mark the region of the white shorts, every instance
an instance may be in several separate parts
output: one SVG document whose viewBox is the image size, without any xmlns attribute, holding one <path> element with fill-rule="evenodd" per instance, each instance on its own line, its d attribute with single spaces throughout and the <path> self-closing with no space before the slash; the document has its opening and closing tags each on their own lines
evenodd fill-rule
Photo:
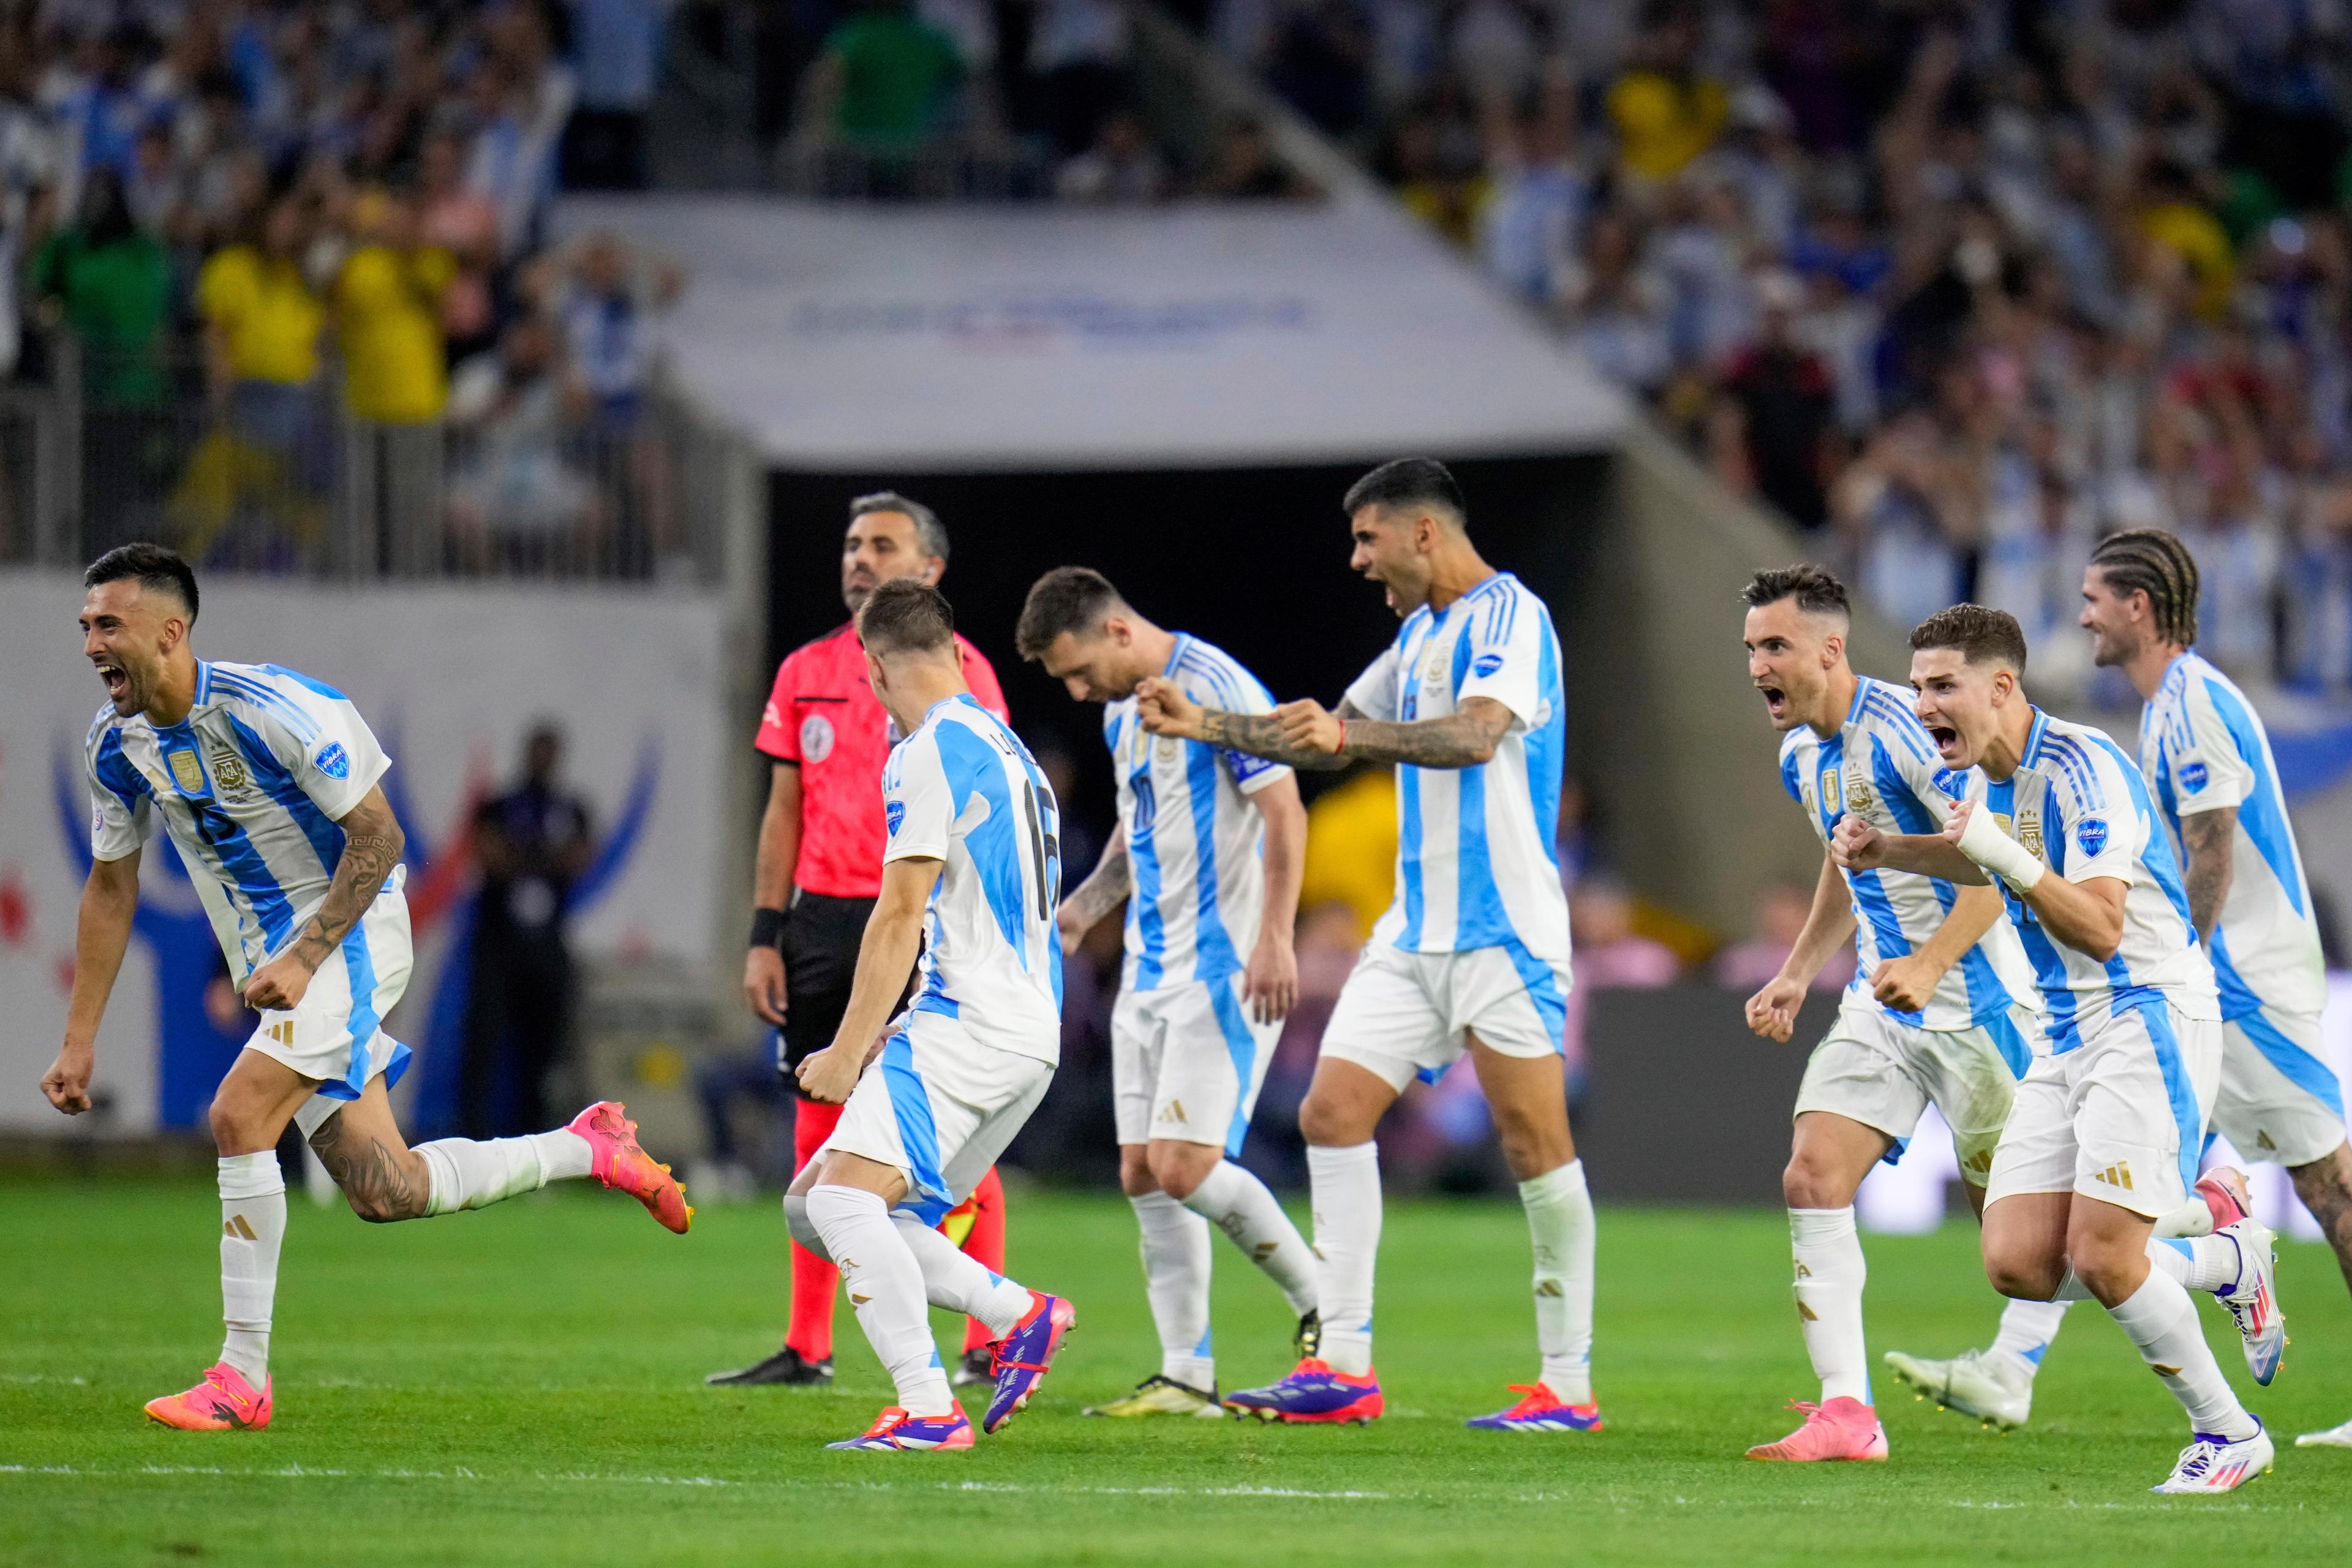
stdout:
<svg viewBox="0 0 2352 1568">
<path fill-rule="evenodd" d="M 1253 1022 L 1242 996 L 1244 977 L 1236 973 L 1221 980 L 1182 984 L 1146 991 L 1122 990 L 1112 1014 L 1111 1033 L 1116 1136 L 1122 1145 L 1139 1145 L 1159 1138 L 1223 1147 L 1228 1156 L 1238 1156 L 1283 1024 Z"/>
<path fill-rule="evenodd" d="M 404 993 L 413 960 L 408 907 L 397 882 L 382 890 L 360 922 L 313 975 L 299 1003 L 292 1010 L 266 1010 L 245 1046 L 320 1084 L 318 1092 L 297 1111 L 296 1121 L 306 1138 L 344 1104 L 357 1100 L 371 1079 L 382 1075 L 388 1089 L 405 1073 L 410 1049 L 383 1031 L 381 1022 Z"/>
<path fill-rule="evenodd" d="M 2217 1021 L 2189 1018 L 2170 1004 L 2149 1000 L 2083 1027 L 2075 1046 L 2061 1054 L 2041 1057 L 2018 1086 L 2010 1121 L 1996 1150 L 1987 1193 L 1988 1205 L 2014 1194 L 2070 1192 L 2155 1217 L 2186 1202 L 2201 1152 L 2204 1124 L 2216 1092 L 2221 1063 L 2221 1026 Z"/>
<path fill-rule="evenodd" d="M 2018 1079 L 2030 1067 L 2040 1043 L 2038 1016 L 2021 1005 L 1988 1025 L 1958 1031 L 1934 1031 L 1909 1026 L 1876 1007 L 1847 1005 L 1811 1056 L 1792 1113 L 1832 1112 L 1880 1131 L 1896 1142 L 1885 1159 L 1898 1160 L 1927 1104 L 1934 1103 L 1951 1130 L 1962 1178 L 1981 1188 L 1990 1173 L 1994 1148 L 2010 1114 Z"/>
<path fill-rule="evenodd" d="M 1433 1082 L 1465 1052 L 1468 1032 L 1499 1055 L 1528 1058 L 1562 1053 L 1566 999 L 1572 984 L 1569 964 L 1533 958 L 1521 947 L 1486 947 L 1453 952 L 1416 954 L 1378 942 L 1367 946 L 1338 999 L 1322 1037 L 1320 1056 L 1354 1062 L 1400 1089 L 1416 1075 Z"/>
<path fill-rule="evenodd" d="M 970 1194 L 1031 1115 L 1049 1087 L 1055 1068 L 1049 1063 L 974 1042 L 958 1021 L 939 1014 L 916 1012 L 902 1016 L 880 1055 L 868 1064 L 843 1109 L 839 1122 L 812 1160 L 832 1150 L 855 1154 L 897 1169 L 908 1184 L 898 1208 L 933 1226 Z"/>
<path fill-rule="evenodd" d="M 2222 1023 L 2222 1067 L 2211 1126 L 2243 1155 L 2293 1168 L 2323 1159 L 2347 1142 L 2347 1129 L 2340 1084 L 2321 1053 L 2320 1019 L 2317 1015 L 2291 1015 L 2265 1008 Z"/>
</svg>

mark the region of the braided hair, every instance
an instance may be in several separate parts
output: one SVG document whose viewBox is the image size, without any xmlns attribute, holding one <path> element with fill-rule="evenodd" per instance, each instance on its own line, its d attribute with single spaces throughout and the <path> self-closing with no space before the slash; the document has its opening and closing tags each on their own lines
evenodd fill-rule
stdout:
<svg viewBox="0 0 2352 1568">
<path fill-rule="evenodd" d="M 2095 549 L 2089 563 L 2102 571 L 2109 589 L 2122 598 L 2137 592 L 2147 594 L 2158 637 L 2184 648 L 2194 645 L 2198 633 L 2197 613 L 2200 584 L 2199 569 L 2189 548 L 2172 533 L 2153 528 L 2119 531 L 2103 540 Z"/>
</svg>

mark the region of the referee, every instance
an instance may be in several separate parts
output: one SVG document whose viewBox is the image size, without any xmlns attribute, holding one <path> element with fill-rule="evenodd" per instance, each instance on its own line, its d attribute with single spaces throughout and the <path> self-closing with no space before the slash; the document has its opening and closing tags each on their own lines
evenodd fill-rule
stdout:
<svg viewBox="0 0 2352 1568">
<path fill-rule="evenodd" d="M 832 1133 L 843 1109 L 800 1096 L 793 1070 L 805 1056 L 829 1046 L 848 1002 L 861 937 L 879 890 L 886 839 L 881 778 L 890 744 L 887 716 L 870 688 L 853 620 L 868 595 L 882 582 L 905 577 L 935 585 L 947 567 L 950 540 L 930 509 L 893 492 L 879 492 L 853 500 L 842 556 L 842 592 L 853 621 L 793 652 L 780 668 L 754 743 L 773 762 L 771 792 L 759 836 L 754 877 L 755 911 L 744 976 L 746 998 L 760 1018 L 779 1028 L 779 1064 L 794 1088 L 796 1173 Z M 791 1321 L 781 1350 L 751 1366 L 709 1376 L 712 1384 L 826 1384 L 834 1378 L 832 1335 L 838 1274 L 834 1266 L 793 1242 Z M 992 1169 L 965 1205 L 949 1215 L 940 1227 L 976 1260 L 1000 1275 L 1003 1268 L 1003 1195 Z M 1007 716 L 1001 688 L 984 656 L 958 635 L 965 679 L 978 702 L 1000 718 Z M 958 1386 L 988 1380 L 990 1333 L 976 1319 L 969 1323 L 964 1357 L 952 1380 Z"/>
</svg>

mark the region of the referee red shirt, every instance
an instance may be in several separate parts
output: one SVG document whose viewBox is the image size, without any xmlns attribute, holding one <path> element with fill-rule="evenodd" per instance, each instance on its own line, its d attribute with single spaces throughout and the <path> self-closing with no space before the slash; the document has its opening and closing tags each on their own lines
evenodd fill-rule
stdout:
<svg viewBox="0 0 2352 1568">
<path fill-rule="evenodd" d="M 794 651 L 781 665 L 754 742 L 759 750 L 777 761 L 799 763 L 802 776 L 802 837 L 794 884 L 811 894 L 870 899 L 878 895 L 887 836 L 880 783 L 888 751 L 887 713 L 868 684 L 863 648 L 851 626 L 847 625 Z M 1000 718 L 1009 719 L 998 680 L 985 657 L 958 634 L 964 677 L 978 702 Z"/>
</svg>

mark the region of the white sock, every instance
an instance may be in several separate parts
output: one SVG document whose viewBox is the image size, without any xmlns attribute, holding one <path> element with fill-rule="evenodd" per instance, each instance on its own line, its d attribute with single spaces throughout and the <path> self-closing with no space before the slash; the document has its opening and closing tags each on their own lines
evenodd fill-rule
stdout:
<svg viewBox="0 0 2352 1568">
<path fill-rule="evenodd" d="M 1564 1404 L 1579 1406 L 1591 1402 L 1590 1372 L 1594 1282 L 1595 1217 L 1580 1159 L 1518 1184 L 1530 1233 L 1534 1258 L 1533 1287 L 1542 1383 Z"/>
<path fill-rule="evenodd" d="M 923 1272 L 878 1194 L 840 1185 L 820 1184 L 806 1194 L 807 1212 L 839 1267 L 859 1324 L 894 1384 L 899 1406 L 917 1415 L 945 1415 L 955 1405 L 929 1327 Z"/>
<path fill-rule="evenodd" d="M 2050 1343 L 2053 1341 L 2072 1301 L 2042 1302 L 2012 1300 L 2006 1304 L 1990 1352 L 2009 1356 L 2029 1379 L 2035 1373 Z"/>
<path fill-rule="evenodd" d="M 2252 1435 L 2257 1426 L 2231 1389 L 2203 1336 L 2195 1304 L 2183 1287 L 2164 1269 L 2152 1268 L 2140 1289 L 2109 1311 L 2158 1377 L 2186 1409 L 2194 1430 L 2240 1441 Z"/>
<path fill-rule="evenodd" d="M 218 1158 L 217 1181 L 223 1224 L 220 1249 L 226 1335 L 221 1359 L 235 1367 L 257 1391 L 266 1384 L 277 1272 L 287 1218 L 284 1180 L 275 1150 Z"/>
<path fill-rule="evenodd" d="M 1834 1209 L 1790 1209 L 1795 1294 L 1803 1338 L 1825 1400 L 1845 1396 L 1871 1405 L 1862 1303 L 1867 1268 L 1856 1231 L 1853 1209 L 1851 1205 Z"/>
<path fill-rule="evenodd" d="M 1253 1173 L 1227 1159 L 1215 1166 L 1182 1204 L 1224 1233 L 1283 1292 L 1293 1313 L 1302 1315 L 1317 1308 L 1312 1252 L 1270 1190 Z"/>
<path fill-rule="evenodd" d="M 489 1142 L 450 1138 L 418 1145 L 414 1151 L 426 1162 L 431 1179 L 426 1215 L 435 1215 L 484 1207 L 541 1187 L 554 1180 L 584 1177 L 590 1174 L 593 1151 L 586 1140 L 566 1129 Z"/>
<path fill-rule="evenodd" d="M 1360 1376 L 1371 1371 L 1371 1340 L 1375 1268 L 1382 1219 L 1382 1197 L 1375 1141 L 1349 1147 L 1308 1146 L 1307 1152 L 1311 1185 L 1317 1295 L 1322 1315 L 1321 1358 L 1337 1372 Z"/>
<path fill-rule="evenodd" d="M 929 1305 L 949 1309 L 982 1321 L 1000 1340 L 1028 1312 L 1034 1298 L 1024 1287 L 994 1273 L 960 1249 L 941 1233 L 910 1215 L 892 1215 L 893 1222 L 921 1272 Z"/>
<path fill-rule="evenodd" d="M 1162 1350 L 1161 1375 L 1200 1390 L 1216 1386 L 1210 1313 L 1213 1241 L 1208 1222 L 1164 1192 L 1156 1191 L 1129 1198 L 1140 1230 L 1140 1250 L 1150 1305 Z"/>
<path fill-rule="evenodd" d="M 2203 1237 L 2213 1233 L 2213 1218 L 2211 1210 L 2201 1196 L 2192 1196 L 2189 1201 L 2156 1220 L 2153 1235 L 2158 1238 Z"/>
<path fill-rule="evenodd" d="M 2188 1289 L 2216 1292 L 2232 1288 L 2239 1279 L 2242 1267 L 2240 1253 L 2232 1237 L 2208 1235 L 2190 1237 L 2171 1237 L 2150 1240 L 2147 1250 L 2151 1262 Z"/>
</svg>

